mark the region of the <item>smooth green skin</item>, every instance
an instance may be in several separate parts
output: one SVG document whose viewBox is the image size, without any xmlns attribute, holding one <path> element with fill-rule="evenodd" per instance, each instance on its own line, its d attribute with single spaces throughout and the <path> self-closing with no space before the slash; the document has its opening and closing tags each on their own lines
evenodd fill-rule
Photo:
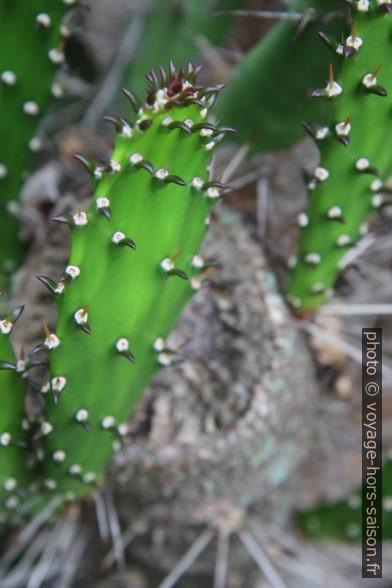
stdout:
<svg viewBox="0 0 392 588">
<path fill-rule="evenodd" d="M 319 120 L 327 111 L 327 105 L 321 101 L 312 101 L 307 98 L 308 89 L 319 82 L 320 71 L 325 62 L 325 54 L 318 40 L 316 32 L 320 27 L 327 30 L 332 34 L 341 29 L 341 21 L 336 19 L 327 25 L 321 24 L 323 15 L 341 7 L 340 0 L 298 0 L 293 6 L 293 11 L 303 11 L 310 7 L 314 7 L 319 17 L 295 39 L 298 24 L 291 21 L 283 21 L 272 29 L 235 69 L 227 90 L 217 106 L 217 117 L 225 124 L 229 121 L 238 131 L 237 139 L 241 144 L 251 141 L 251 153 L 289 148 L 304 135 L 300 123 L 304 117 L 311 122 Z M 331 61 L 337 61 L 331 54 Z"/>
<path fill-rule="evenodd" d="M 0 435 L 6 432 L 10 433 L 13 441 L 20 441 L 25 437 L 21 427 L 22 420 L 24 416 L 25 387 L 20 375 L 8 370 L 0 370 L 0 400 L 1 404 L 0 417 Z M 11 496 L 15 496 L 18 490 L 25 488 L 30 478 L 30 473 L 26 470 L 25 461 L 25 449 L 8 446 L 0 446 L 0 522 L 7 521 L 12 517 L 12 510 L 6 508 L 5 501 Z M 14 364 L 15 358 L 11 345 L 9 335 L 5 335 L 0 332 L 0 359 Z M 6 491 L 4 487 L 5 481 L 13 477 L 17 482 L 17 488 L 13 491 Z"/>
<path fill-rule="evenodd" d="M 362 517 L 362 511 L 361 500 L 362 490 L 360 489 L 353 494 L 350 500 L 345 500 L 330 504 L 324 503 L 306 512 L 301 513 L 298 517 L 298 523 L 303 533 L 310 539 L 319 541 L 328 540 L 344 540 L 361 541 Z M 387 461 L 384 466 L 382 475 L 383 477 L 382 492 L 384 501 L 383 504 L 383 531 L 382 535 L 384 540 L 392 540 L 392 519 L 391 512 L 385 508 L 387 499 L 392 500 L 392 461 Z"/>
<path fill-rule="evenodd" d="M 112 450 L 115 433 L 102 429 L 101 422 L 106 415 L 114 415 L 117 425 L 127 420 L 159 365 L 153 344 L 157 337 L 168 337 L 181 311 L 193 293 L 190 283 L 176 276 L 168 276 L 160 267 L 160 262 L 182 250 L 175 265 L 190 277 L 199 272 L 191 267 L 191 259 L 198 251 L 207 228 L 205 221 L 214 203 L 202 192 L 188 185 L 195 176 L 208 180 L 207 166 L 212 156 L 202 146 L 212 140 L 201 138 L 198 133 L 189 136 L 179 129 L 168 131 L 159 125 L 168 113 L 152 115 L 153 125 L 145 132 L 128 139 L 117 137 L 113 160 L 121 162 L 122 170 L 119 174 L 107 174 L 97 185 L 95 197 L 106 196 L 110 198 L 112 215 L 110 222 L 97 214 L 94 201 L 89 210 L 89 225 L 72 229 L 72 249 L 70 263 L 80 267 L 82 274 L 71 283 L 67 283 L 65 292 L 59 298 L 59 317 L 57 334 L 61 341 L 60 347 L 50 352 L 51 377 L 66 376 L 67 382 L 58 405 L 48 404 L 46 417 L 55 429 L 46 439 L 45 477 L 57 480 L 60 492 L 73 492 L 80 497 L 89 491 L 90 487 L 70 478 L 66 473 L 71 464 L 82 464 L 83 473 L 95 472 L 99 481 Z M 138 170 L 128 163 L 129 157 L 137 151 L 152 162 L 156 170 L 163 167 L 187 181 L 186 187 L 160 182 L 143 169 Z M 93 334 L 89 335 L 78 329 L 72 318 L 75 311 L 90 304 L 89 319 Z M 176 120 L 190 119 L 201 123 L 199 106 L 170 110 L 170 115 Z M 130 350 L 136 357 L 136 363 L 132 364 L 115 350 L 115 343 L 121 336 L 130 340 Z M 121 231 L 136 243 L 137 251 L 114 245 L 110 240 L 115 231 Z M 75 420 L 75 414 L 82 408 L 89 410 L 92 431 L 87 432 Z M 57 450 L 66 451 L 66 459 L 60 466 L 49 457 Z"/>
<path fill-rule="evenodd" d="M 392 106 L 391 102 L 392 88 L 392 60 L 388 58 L 392 49 L 392 15 L 381 15 L 377 12 L 370 14 L 357 14 L 354 19 L 359 21 L 359 35 L 365 42 L 354 59 L 343 60 L 335 78 L 343 88 L 343 94 L 330 100 L 331 110 L 330 127 L 332 131 L 327 139 L 319 142 L 321 166 L 330 171 L 330 177 L 309 194 L 308 215 L 310 224 L 301 230 L 297 265 L 292 271 L 288 290 L 289 296 L 298 299 L 302 304 L 295 309 L 298 313 L 315 311 L 326 299 L 325 294 L 313 295 L 310 291 L 313 284 L 320 282 L 325 284 L 327 290 L 332 288 L 340 272 L 338 265 L 348 248 L 337 247 L 336 241 L 339 235 L 348 234 L 353 245 L 359 240 L 361 226 L 373 211 L 371 199 L 374 195 L 369 186 L 376 176 L 362 173 L 356 170 L 355 163 L 359 158 L 366 157 L 380 172 L 379 178 L 385 182 L 392 172 Z M 373 72 L 380 63 L 384 65 L 377 77 L 377 82 L 388 90 L 388 97 L 383 97 L 367 92 L 361 83 L 363 75 Z M 348 148 L 337 142 L 334 130 L 335 124 L 346 119 L 350 114 L 351 120 L 350 144 Z M 342 208 L 345 224 L 327 219 L 327 211 L 334 205 Z M 304 262 L 304 255 L 313 252 L 321 254 L 321 263 L 315 268 Z M 326 64 L 325 70 L 328 77 Z"/>
<path fill-rule="evenodd" d="M 232 16 L 212 16 L 214 11 L 240 8 L 243 0 L 179 0 L 154 0 L 150 9 L 137 58 L 131 64 L 124 77 L 124 86 L 133 88 L 136 93 L 144 91 L 144 76 L 145 72 L 161 63 L 166 65 L 170 59 L 179 64 L 183 64 L 190 60 L 195 60 L 199 58 L 200 52 L 194 41 L 195 36 L 200 36 L 206 39 L 212 45 L 221 45 L 226 38 L 229 28 L 232 23 Z"/>
<path fill-rule="evenodd" d="M 48 56 L 49 49 L 59 47 L 60 37 L 59 26 L 62 16 L 67 8 L 61 0 L 0 0 L 0 73 L 9 70 L 16 74 L 18 80 L 14 86 L 8 86 L 0 81 L 0 163 L 6 166 L 8 170 L 7 177 L 0 179 L 0 287 L 7 285 L 2 274 L 4 270 L 3 263 L 10 260 L 15 262 L 21 259 L 22 247 L 18 240 L 17 231 L 17 223 L 6 212 L 6 202 L 17 199 L 19 194 L 25 172 L 33 160 L 33 155 L 28 146 L 29 141 L 35 136 L 39 121 L 51 98 L 51 86 L 57 66 L 52 63 Z M 38 13 L 49 13 L 52 23 L 48 29 L 42 30 L 37 28 L 35 20 Z M 27 101 L 35 101 L 41 110 L 36 118 L 26 115 L 23 110 L 23 104 Z"/>
</svg>

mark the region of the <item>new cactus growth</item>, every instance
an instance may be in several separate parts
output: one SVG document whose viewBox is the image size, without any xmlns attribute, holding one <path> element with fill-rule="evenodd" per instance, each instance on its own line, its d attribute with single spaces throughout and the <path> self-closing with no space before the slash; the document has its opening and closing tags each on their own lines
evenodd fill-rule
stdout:
<svg viewBox="0 0 392 588">
<path fill-rule="evenodd" d="M 69 2 L 58 0 L 34 0 L 26 2 L 12 2 L 0 0 L 0 34 L 1 42 L 0 65 L 0 106 L 1 112 L 0 129 L 0 272 L 12 270 L 12 264 L 20 255 L 20 246 L 17 239 L 17 225 L 6 215 L 9 201 L 17 199 L 24 175 L 33 155 L 44 148 L 44 139 L 37 133 L 38 123 L 51 97 L 60 97 L 63 92 L 62 82 L 55 79 L 56 70 L 64 61 L 63 42 L 60 38 L 69 35 L 67 23 L 63 22 L 60 29 L 62 18 Z"/>
<path fill-rule="evenodd" d="M 203 88 L 196 80 L 199 68 L 176 69 L 171 62 L 169 73 L 161 68 L 158 75 L 152 70 L 147 76 L 149 83 L 146 102 L 142 105 L 131 92 L 123 90 L 137 116 L 133 123 L 127 118 L 106 117 L 117 132 L 114 153 L 109 161 L 98 165 L 77 156 L 90 173 L 95 189 L 95 196 L 89 209 L 53 219 L 70 225 L 72 248 L 69 264 L 57 281 L 40 275 L 40 280 L 57 296 L 59 317 L 56 334 L 46 330 L 43 344 L 36 352 L 48 352 L 50 367 L 49 392 L 45 418 L 52 430 L 43 441 L 45 454 L 44 475 L 60 493 L 82 497 L 102 478 L 105 464 L 127 431 L 126 420 L 138 402 L 143 391 L 159 367 L 177 363 L 176 350 L 169 347 L 166 341 L 184 305 L 208 276 L 209 266 L 199 255 L 199 249 L 208 224 L 209 214 L 225 188 L 209 178 L 209 166 L 215 145 L 232 129 L 220 128 L 207 122 L 207 114 L 221 87 Z"/>
<path fill-rule="evenodd" d="M 298 223 L 301 229 L 298 259 L 292 272 L 288 293 L 288 300 L 297 313 L 312 312 L 322 304 L 330 293 L 336 279 L 344 267 L 344 255 L 367 231 L 367 221 L 372 212 L 384 204 L 389 190 L 386 183 L 392 171 L 391 140 L 391 106 L 390 95 L 392 75 L 392 62 L 388 57 L 391 50 L 391 3 L 387 1 L 368 2 L 350 2 L 352 14 L 352 28 L 344 36 L 343 40 L 336 40 L 320 31 L 320 37 L 332 52 L 340 58 L 339 68 L 329 67 L 328 78 L 324 87 L 311 92 L 313 99 L 327 101 L 331 107 L 329 120 L 316 127 L 305 122 L 304 126 L 319 145 L 321 163 L 309 180 L 309 202 L 307 211 L 298 215 Z"/>
</svg>

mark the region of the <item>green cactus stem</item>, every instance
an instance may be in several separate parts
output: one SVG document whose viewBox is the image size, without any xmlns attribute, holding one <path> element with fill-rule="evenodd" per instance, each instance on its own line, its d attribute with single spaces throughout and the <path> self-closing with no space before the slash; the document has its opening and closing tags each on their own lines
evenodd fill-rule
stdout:
<svg viewBox="0 0 392 588">
<path fill-rule="evenodd" d="M 18 241 L 17 224 L 7 213 L 7 206 L 10 201 L 17 199 L 25 173 L 31 162 L 35 153 L 42 151 L 45 147 L 45 141 L 37 132 L 39 121 L 51 98 L 59 98 L 63 93 L 63 86 L 61 81 L 55 79 L 56 69 L 64 63 L 64 54 L 63 49 L 64 39 L 70 32 L 66 22 L 62 18 L 67 7 L 71 3 L 60 0 L 40 0 L 18 1 L 0 0 L 0 138 L 0 281 L 2 272 L 10 272 L 21 255 L 21 246 Z"/>
<path fill-rule="evenodd" d="M 45 416 L 53 431 L 44 440 L 44 475 L 61 494 L 81 497 L 102 480 L 104 467 L 112 453 L 127 433 L 126 421 L 138 402 L 143 391 L 159 367 L 173 365 L 179 360 L 177 350 L 169 347 L 166 341 L 183 307 L 207 277 L 210 269 L 198 252 L 208 225 L 210 212 L 224 190 L 219 182 L 209 180 L 209 166 L 215 146 L 231 129 L 217 127 L 207 121 L 207 114 L 221 87 L 204 88 L 195 81 L 199 70 L 191 64 L 179 70 L 171 63 L 169 70 L 149 71 L 147 101 L 142 105 L 130 91 L 124 91 L 136 116 L 134 123 L 125 118 L 107 117 L 117 132 L 115 147 L 111 160 L 97 165 L 77 156 L 90 173 L 95 189 L 94 199 L 88 211 L 75 210 L 74 214 L 53 219 L 70 225 L 72 248 L 68 267 L 57 281 L 41 276 L 41 281 L 57 296 L 59 318 L 56 333 L 46 332 L 44 344 L 38 350 L 47 349 L 50 364 L 50 396 Z"/>
<path fill-rule="evenodd" d="M 288 301 L 297 313 L 313 312 L 325 301 L 345 264 L 344 257 L 348 249 L 357 243 L 368 229 L 367 222 L 371 214 L 388 200 L 388 190 L 386 183 L 392 172 L 392 113 L 391 100 L 392 62 L 389 58 L 392 49 L 390 2 L 375 1 L 371 2 L 352 3 L 352 30 L 346 32 L 341 42 L 336 41 L 323 33 L 319 35 L 334 55 L 339 54 L 340 63 L 338 68 L 329 67 L 328 79 L 324 88 L 311 92 L 314 99 L 326 101 L 330 107 L 330 118 L 318 127 L 304 123 L 306 129 L 318 143 L 321 162 L 309 180 L 309 201 L 307 211 L 298 215 L 298 223 L 301 229 L 298 257 L 292 264 L 291 278 L 288 290 Z"/>
</svg>

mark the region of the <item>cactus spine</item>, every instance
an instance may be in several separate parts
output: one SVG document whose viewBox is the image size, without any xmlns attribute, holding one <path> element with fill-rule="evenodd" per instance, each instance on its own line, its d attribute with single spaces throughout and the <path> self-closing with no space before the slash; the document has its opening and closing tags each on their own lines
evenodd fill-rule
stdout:
<svg viewBox="0 0 392 588">
<path fill-rule="evenodd" d="M 17 224 L 7 216 L 8 203 L 17 198 L 25 172 L 31 162 L 32 156 L 44 148 L 44 140 L 38 133 L 38 123 L 51 97 L 60 97 L 63 92 L 62 83 L 54 78 L 57 67 L 64 62 L 63 41 L 61 37 L 67 36 L 70 32 L 65 21 L 60 28 L 62 16 L 70 3 L 59 0 L 33 0 L 26 2 L 11 2 L 7 0 L 0 0 L 0 33 L 1 41 L 0 68 L 0 106 L 1 110 L 0 131 L 0 274 L 11 270 L 13 264 L 20 255 L 20 245 L 17 238 Z"/>
<path fill-rule="evenodd" d="M 392 62 L 388 58 L 391 48 L 391 2 L 378 0 L 373 2 L 350 2 L 352 13 L 352 30 L 341 42 L 322 32 L 320 36 L 334 55 L 340 55 L 340 64 L 338 68 L 329 67 L 329 77 L 324 89 L 312 91 L 313 98 L 327 100 L 330 105 L 330 120 L 317 128 L 304 122 L 306 128 L 319 145 L 321 162 L 309 182 L 309 202 L 307 211 L 298 215 L 298 223 L 301 228 L 298 258 L 292 273 L 288 291 L 288 301 L 298 313 L 314 311 L 324 302 L 344 265 L 343 255 L 367 232 L 367 221 L 370 214 L 382 205 L 389 190 L 385 184 L 392 171 L 391 101 L 389 95 L 392 77 Z"/>
<path fill-rule="evenodd" d="M 111 160 L 97 166 L 78 156 L 90 173 L 95 187 L 95 196 L 89 210 L 55 218 L 70 225 L 72 246 L 69 264 L 58 281 L 40 275 L 40 279 L 58 298 L 59 319 L 56 333 L 46 332 L 44 344 L 36 350 L 49 353 L 51 400 L 47 403 L 46 418 L 52 432 L 43 439 L 45 477 L 60 494 L 81 497 L 102 479 L 105 463 L 128 430 L 124 423 L 138 402 L 143 391 L 157 368 L 176 363 L 176 350 L 169 348 L 166 341 L 184 305 L 207 277 L 210 267 L 198 254 L 212 208 L 224 189 L 220 183 L 209 179 L 209 166 L 215 145 L 230 129 L 217 127 L 207 122 L 206 117 L 220 87 L 203 88 L 195 82 L 199 70 L 191 65 L 178 71 L 172 63 L 168 73 L 162 67 L 158 75 L 152 70 L 147 76 L 149 83 L 146 103 L 141 105 L 130 91 L 124 91 L 136 113 L 136 121 L 132 123 L 126 118 L 107 117 L 117 132 L 115 147 Z"/>
</svg>

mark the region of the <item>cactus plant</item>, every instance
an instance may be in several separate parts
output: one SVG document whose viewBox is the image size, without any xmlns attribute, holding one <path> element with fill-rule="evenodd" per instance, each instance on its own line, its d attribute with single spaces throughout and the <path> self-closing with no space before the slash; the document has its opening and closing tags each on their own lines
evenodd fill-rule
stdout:
<svg viewBox="0 0 392 588">
<path fill-rule="evenodd" d="M 344 40 L 338 41 L 320 31 L 320 37 L 332 52 L 341 56 L 338 70 L 329 65 L 329 76 L 325 88 L 312 91 L 312 98 L 326 100 L 330 106 L 330 118 L 317 127 L 305 123 L 305 127 L 319 145 L 321 162 L 309 181 L 309 202 L 307 212 L 298 215 L 298 223 L 301 229 L 298 259 L 292 272 L 288 292 L 288 300 L 298 313 L 314 311 L 324 302 L 344 264 L 343 258 L 348 248 L 355 244 L 367 230 L 366 221 L 372 212 L 383 204 L 387 190 L 386 182 L 392 170 L 390 119 L 391 105 L 389 96 L 392 74 L 392 62 L 387 59 L 391 45 L 391 2 L 351 2 L 353 24 L 351 33 L 344 35 Z"/>
<path fill-rule="evenodd" d="M 0 121 L 0 202 L 0 279 L 2 272 L 11 270 L 15 261 L 21 256 L 21 248 L 17 238 L 17 225 L 7 214 L 7 203 L 17 198 L 25 172 L 31 162 L 33 154 L 43 149 L 44 145 L 42 138 L 37 134 L 38 122 L 51 97 L 60 97 L 63 92 L 62 84 L 54 79 L 56 68 L 64 62 L 63 42 L 62 38 L 70 33 L 65 21 L 60 25 L 67 5 L 73 3 L 60 0 L 34 0 L 27 2 L 11 2 L 7 0 L 0 0 L 0 35 L 1 41 L 0 64 L 0 106 L 2 115 Z"/>
<path fill-rule="evenodd" d="M 105 464 L 127 429 L 124 423 L 136 405 L 144 389 L 159 366 L 176 363 L 176 350 L 168 348 L 166 340 L 185 304 L 209 274 L 209 264 L 197 254 L 207 228 L 210 211 L 224 189 L 220 183 L 209 179 L 209 165 L 214 147 L 231 129 L 217 127 L 207 122 L 206 116 L 221 86 L 204 88 L 195 82 L 199 69 L 190 64 L 179 70 L 171 63 L 169 71 L 150 72 L 146 104 L 140 104 L 131 92 L 123 90 L 137 116 L 133 124 L 127 118 L 106 117 L 118 133 L 111 161 L 96 165 L 81 156 L 77 156 L 90 173 L 95 187 L 94 199 L 88 211 L 75 210 L 72 216 L 61 215 L 53 220 L 70 224 L 72 246 L 69 264 L 57 281 L 42 275 L 38 278 L 57 296 L 59 317 L 56 333 L 50 333 L 46 326 L 44 343 L 36 348 L 36 353 L 48 352 L 50 365 L 50 382 L 39 388 L 47 400 L 45 417 L 51 432 L 41 440 L 45 454 L 43 473 L 47 486 L 63 495 L 84 496 L 102 477 Z"/>
</svg>

